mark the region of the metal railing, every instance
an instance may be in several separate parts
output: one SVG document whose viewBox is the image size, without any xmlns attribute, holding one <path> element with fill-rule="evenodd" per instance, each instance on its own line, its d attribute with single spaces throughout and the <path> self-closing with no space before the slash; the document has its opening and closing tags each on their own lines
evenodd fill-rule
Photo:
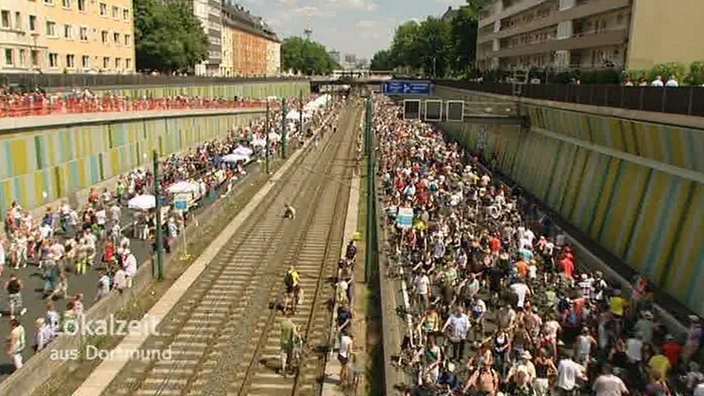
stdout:
<svg viewBox="0 0 704 396">
<path fill-rule="evenodd" d="M 31 89 L 37 87 L 45 89 L 50 88 L 83 87 L 145 86 L 171 85 L 176 86 L 210 85 L 287 80 L 305 80 L 305 78 L 297 77 L 210 77 L 134 74 L 54 74 L 9 73 L 0 75 L 0 85 L 8 86 L 25 87 Z"/>
<path fill-rule="evenodd" d="M 463 81 L 438 80 L 433 82 L 438 86 L 445 86 L 473 91 L 535 99 L 599 106 L 654 112 L 698 116 L 704 116 L 704 87 L 679 87 L 675 88 L 647 87 L 635 87 L 612 85 L 576 85 L 554 84 L 523 84 L 514 96 L 513 84 L 504 83 L 486 83 Z"/>
</svg>

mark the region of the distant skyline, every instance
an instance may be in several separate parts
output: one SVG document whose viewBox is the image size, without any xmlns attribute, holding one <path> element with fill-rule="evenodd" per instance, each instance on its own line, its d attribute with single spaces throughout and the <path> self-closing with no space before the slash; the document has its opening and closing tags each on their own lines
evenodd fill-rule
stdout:
<svg viewBox="0 0 704 396">
<path fill-rule="evenodd" d="M 360 58 L 370 59 L 377 51 L 387 48 L 391 43 L 395 29 L 399 25 L 410 20 L 424 20 L 428 15 L 441 16 L 450 5 L 454 8 L 466 4 L 466 0 L 240 0 L 236 1 L 254 14 L 263 18 L 281 39 L 292 36 L 302 36 L 307 24 L 307 14 L 312 14 L 313 35 L 311 39 L 325 45 L 328 50 L 336 50 L 344 54 L 353 54 Z"/>
</svg>

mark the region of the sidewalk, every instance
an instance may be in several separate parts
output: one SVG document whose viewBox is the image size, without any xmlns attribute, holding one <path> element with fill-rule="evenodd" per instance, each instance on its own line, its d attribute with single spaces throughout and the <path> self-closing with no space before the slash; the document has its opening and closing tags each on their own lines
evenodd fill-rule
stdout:
<svg viewBox="0 0 704 396">
<path fill-rule="evenodd" d="M 345 257 L 347 242 L 352 239 L 358 228 L 359 203 L 360 195 L 360 175 L 354 175 L 350 182 L 351 186 L 343 235 L 344 235 L 340 257 Z M 322 396 L 343 396 L 346 394 L 338 388 L 341 365 L 337 358 L 338 346 L 338 335 L 335 330 L 334 334 L 336 338 L 333 342 L 334 347 L 331 350 L 325 368 L 325 374 L 322 386 Z M 354 287 L 355 294 L 352 309 L 354 317 L 352 326 L 356 335 L 365 328 L 360 328 L 361 318 L 357 315 L 360 311 L 358 308 L 361 301 L 360 290 L 366 290 L 366 288 L 360 287 Z M 354 346 L 355 350 L 358 354 L 362 354 L 364 350 L 364 343 L 359 343 L 362 337 L 356 337 Z M 336 300 L 333 310 L 333 316 L 332 329 L 336 329 L 337 323 L 337 310 L 338 306 Z M 359 278 L 357 273 L 361 271 L 355 271 L 355 284 L 360 285 Z M 362 281 L 364 276 L 362 270 Z"/>
</svg>

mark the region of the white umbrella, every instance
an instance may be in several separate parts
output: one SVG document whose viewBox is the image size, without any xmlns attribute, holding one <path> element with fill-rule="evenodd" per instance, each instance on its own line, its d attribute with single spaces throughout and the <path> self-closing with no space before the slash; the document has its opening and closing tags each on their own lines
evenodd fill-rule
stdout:
<svg viewBox="0 0 704 396">
<path fill-rule="evenodd" d="M 249 156 L 244 155 L 240 154 L 236 154 L 232 153 L 234 154 L 229 154 L 223 157 L 222 158 L 223 161 L 229 163 L 234 163 L 240 161 L 247 161 L 249 160 Z"/>
<path fill-rule="evenodd" d="M 167 192 L 172 194 L 187 193 L 197 192 L 199 188 L 196 184 L 186 181 L 181 181 L 171 185 L 167 188 Z"/>
<path fill-rule="evenodd" d="M 232 154 L 238 154 L 247 156 L 251 156 L 253 154 L 253 150 L 247 147 L 242 146 L 238 146 L 238 147 L 234 149 Z"/>
<path fill-rule="evenodd" d="M 278 134 L 273 132 L 269 134 L 269 140 L 272 142 L 277 142 L 281 140 L 281 136 Z"/>
<path fill-rule="evenodd" d="M 141 210 L 146 210 L 151 209 L 156 207 L 156 199 L 154 195 L 144 194 L 146 195 L 140 195 L 136 196 L 128 201 L 128 208 L 132 209 Z"/>
</svg>

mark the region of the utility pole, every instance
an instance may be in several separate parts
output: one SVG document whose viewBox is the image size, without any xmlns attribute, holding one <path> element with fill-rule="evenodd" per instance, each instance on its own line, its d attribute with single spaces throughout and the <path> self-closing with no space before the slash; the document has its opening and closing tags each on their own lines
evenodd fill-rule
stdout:
<svg viewBox="0 0 704 396">
<path fill-rule="evenodd" d="M 373 152 L 372 121 L 372 99 L 370 95 L 366 101 L 366 117 L 365 134 L 367 162 L 367 199 L 366 222 L 365 263 L 365 280 L 369 284 L 371 275 L 371 268 L 373 256 L 372 248 L 373 244 L 373 231 L 375 214 L 373 213 L 374 191 Z"/>
<path fill-rule="evenodd" d="M 287 135 L 286 115 L 287 111 L 287 104 L 286 97 L 282 97 L 282 104 L 281 108 L 282 112 L 281 119 L 281 148 L 282 158 L 285 159 L 286 157 Z"/>
<path fill-rule="evenodd" d="M 161 197 L 159 173 L 159 158 L 157 150 L 153 150 L 154 193 L 155 199 L 156 223 L 156 239 L 155 244 L 156 266 L 157 271 L 156 276 L 159 281 L 163 280 L 163 235 L 161 213 Z"/>
<path fill-rule="evenodd" d="M 270 172 L 269 164 L 270 150 L 269 133 L 270 135 L 270 113 L 269 102 L 267 99 L 266 106 L 266 122 L 265 126 L 266 142 L 266 172 L 268 176 Z"/>
<path fill-rule="evenodd" d="M 303 129 L 303 90 L 299 91 L 299 126 L 300 130 L 301 138 L 305 138 Z"/>
</svg>

